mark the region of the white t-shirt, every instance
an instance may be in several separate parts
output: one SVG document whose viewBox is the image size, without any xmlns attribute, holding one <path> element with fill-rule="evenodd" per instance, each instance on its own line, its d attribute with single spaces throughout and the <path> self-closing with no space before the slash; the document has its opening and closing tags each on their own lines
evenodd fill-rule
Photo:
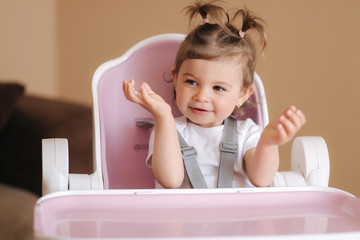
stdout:
<svg viewBox="0 0 360 240">
<path fill-rule="evenodd" d="M 211 188 L 216 188 L 218 176 L 220 159 L 220 142 L 221 142 L 224 125 L 207 128 L 201 127 L 195 124 L 188 122 L 185 116 L 183 116 L 175 119 L 177 129 L 189 146 L 194 146 L 198 154 L 197 159 L 200 168 L 208 187 Z M 237 121 L 238 151 L 234 165 L 233 186 L 231 187 L 253 187 L 248 178 L 244 168 L 244 157 L 246 152 L 257 145 L 259 139 L 262 131 L 262 128 L 249 119 Z M 149 152 L 146 160 L 146 164 L 151 167 L 151 158 L 153 151 L 155 133 L 153 130 L 149 142 Z M 190 188 L 190 183 L 186 175 L 181 188 Z M 156 182 L 156 188 L 162 188 L 161 185 Z"/>
</svg>

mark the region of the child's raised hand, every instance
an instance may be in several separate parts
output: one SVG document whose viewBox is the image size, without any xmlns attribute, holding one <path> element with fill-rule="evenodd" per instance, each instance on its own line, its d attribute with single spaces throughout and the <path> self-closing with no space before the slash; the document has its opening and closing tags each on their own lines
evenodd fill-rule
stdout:
<svg viewBox="0 0 360 240">
<path fill-rule="evenodd" d="M 293 138 L 295 135 L 306 122 L 305 115 L 298 109 L 294 106 L 290 106 L 281 114 L 270 122 L 265 128 L 261 136 L 261 140 L 265 143 L 272 145 L 280 145 L 284 144 Z"/>
<path fill-rule="evenodd" d="M 171 114 L 171 109 L 170 105 L 165 102 L 162 97 L 158 95 L 154 92 L 152 90 L 148 84 L 144 82 L 140 84 L 140 92 L 136 91 L 134 85 L 135 87 L 135 81 L 136 80 L 132 79 L 129 81 L 123 81 L 123 91 L 127 99 L 142 106 L 144 108 L 150 112 L 155 116 L 153 117 L 160 116 L 166 114 L 170 111 Z"/>
</svg>

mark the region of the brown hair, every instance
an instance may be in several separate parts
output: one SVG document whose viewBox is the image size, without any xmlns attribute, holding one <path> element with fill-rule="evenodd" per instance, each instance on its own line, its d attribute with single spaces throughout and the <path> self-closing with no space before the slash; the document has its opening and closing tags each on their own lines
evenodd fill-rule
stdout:
<svg viewBox="0 0 360 240">
<path fill-rule="evenodd" d="M 262 51 L 266 46 L 266 36 L 261 19 L 255 16 L 246 8 L 235 11 L 232 19 L 222 6 L 218 5 L 219 1 L 211 1 L 207 3 L 199 0 L 197 0 L 194 5 L 189 6 L 184 9 L 189 16 L 191 24 L 196 16 L 200 15 L 204 20 L 208 20 L 208 16 L 212 17 L 209 20 L 214 23 L 205 22 L 198 26 L 189 33 L 181 45 L 177 54 L 175 64 L 175 73 L 178 73 L 182 63 L 187 59 L 202 59 L 217 60 L 229 58 L 234 58 L 237 62 L 242 63 L 244 67 L 243 72 L 243 87 L 249 88 L 252 85 L 256 62 L 256 57 L 257 53 L 253 43 L 250 38 L 249 33 L 249 29 L 257 30 Z M 242 27 L 236 27 L 233 23 L 240 18 L 242 21 Z M 242 38 L 239 34 L 240 31 L 247 33 Z"/>
</svg>

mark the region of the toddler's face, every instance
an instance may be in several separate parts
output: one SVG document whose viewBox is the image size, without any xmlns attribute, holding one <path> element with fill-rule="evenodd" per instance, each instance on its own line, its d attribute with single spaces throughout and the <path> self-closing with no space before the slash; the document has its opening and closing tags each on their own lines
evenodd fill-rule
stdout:
<svg viewBox="0 0 360 240">
<path fill-rule="evenodd" d="M 176 102 L 179 109 L 191 122 L 203 127 L 209 127 L 221 125 L 225 119 L 229 117 L 236 106 L 241 106 L 248 98 L 252 93 L 246 89 L 242 89 L 242 66 L 230 60 L 226 61 L 197 59 L 186 59 L 182 64 L 179 70 L 178 74 L 173 73 L 173 77 L 176 93 Z"/>
</svg>

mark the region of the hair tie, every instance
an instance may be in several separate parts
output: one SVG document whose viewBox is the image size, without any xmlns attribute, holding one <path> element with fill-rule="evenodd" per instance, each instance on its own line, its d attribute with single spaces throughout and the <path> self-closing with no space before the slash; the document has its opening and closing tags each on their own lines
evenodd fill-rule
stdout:
<svg viewBox="0 0 360 240">
<path fill-rule="evenodd" d="M 206 18 L 204 18 L 203 21 L 204 24 L 209 23 L 209 20 Z"/>
<path fill-rule="evenodd" d="M 242 38 L 244 38 L 245 34 L 246 33 L 241 30 L 239 30 L 239 36 Z"/>
</svg>

